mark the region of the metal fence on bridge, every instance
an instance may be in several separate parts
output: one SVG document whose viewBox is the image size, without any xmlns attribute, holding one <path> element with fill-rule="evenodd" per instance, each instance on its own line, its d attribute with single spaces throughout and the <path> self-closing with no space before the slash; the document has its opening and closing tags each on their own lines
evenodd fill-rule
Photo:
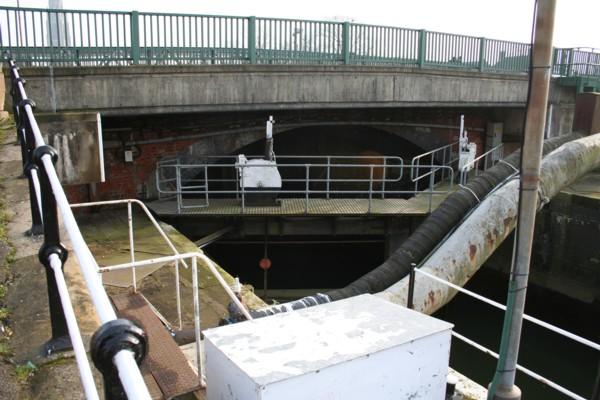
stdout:
<svg viewBox="0 0 600 400">
<path fill-rule="evenodd" d="M 425 68 L 442 68 L 509 73 L 525 73 L 529 66 L 530 44 L 414 29 L 369 25 L 332 21 L 316 21 L 258 17 L 220 16 L 162 13 L 40 9 L 30 8 L 0 7 L 0 47 L 23 65 L 38 66 L 99 66 L 122 65 L 256 64 L 395 65 Z M 565 77 L 600 77 L 600 53 L 595 49 L 555 48 L 553 74 Z"/>
</svg>

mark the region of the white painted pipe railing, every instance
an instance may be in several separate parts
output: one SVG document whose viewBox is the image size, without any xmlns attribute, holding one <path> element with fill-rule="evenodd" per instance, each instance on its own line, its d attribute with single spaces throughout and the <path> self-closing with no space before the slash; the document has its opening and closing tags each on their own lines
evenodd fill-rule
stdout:
<svg viewBox="0 0 600 400">
<path fill-rule="evenodd" d="M 524 319 L 544 328 L 589 347 L 600 352 L 600 344 L 599 344 L 538 319 L 525 314 Z M 502 304 L 459 286 L 429 273 L 416 268 L 415 272 L 439 283 L 446 285 L 451 288 L 483 302 L 499 309 L 506 311 L 506 306 Z M 573 399 L 580 400 L 585 400 L 585 398 L 546 378 L 521 365 L 517 365 L 517 369 L 534 379 L 560 392 Z M 498 359 L 498 354 L 491 350 L 466 337 L 455 332 L 451 332 L 453 336 L 479 350 Z"/>
<path fill-rule="evenodd" d="M 91 298 L 101 323 L 104 324 L 117 318 L 97 273 L 98 265 L 81 234 L 55 169 L 54 164 L 49 153 L 40 157 L 48 177 L 56 203 L 61 215 L 64 227 L 71 241 L 72 247 L 78 261 Z M 128 398 L 150 400 L 150 396 L 132 352 L 128 350 L 122 350 L 115 355 L 113 360 Z M 73 335 L 82 338 L 76 326 L 76 321 L 68 316 L 69 305 L 65 308 L 66 303 L 70 304 L 62 270 L 57 280 L 57 285 L 62 286 L 60 282 L 64 283 L 64 287 L 60 291 L 60 295 L 74 349 L 80 370 L 86 368 L 81 366 L 85 356 L 85 362 L 89 369 L 89 363 L 84 349 L 77 344 L 77 339 L 73 340 Z M 26 103 L 23 107 L 28 118 L 35 141 L 36 148 L 45 145 L 44 139 L 34 116 L 32 107 Z M 91 388 L 87 372 L 83 372 L 81 377 L 86 393 Z M 17 87 L 23 100 L 27 98 L 22 82 L 17 81 Z M 15 78 L 19 78 L 18 73 L 15 69 Z M 53 262 L 56 266 L 56 259 L 52 258 Z M 56 276 L 56 269 L 53 265 L 54 272 Z"/>
<path fill-rule="evenodd" d="M 50 255 L 50 264 L 56 279 L 56 281 L 64 313 L 65 319 L 67 323 L 69 334 L 75 355 L 84 392 L 88 400 L 95 400 L 99 399 L 97 391 L 89 362 L 76 319 L 68 291 L 67 285 L 65 279 L 62 269 L 62 263 L 57 254 Z"/>
</svg>

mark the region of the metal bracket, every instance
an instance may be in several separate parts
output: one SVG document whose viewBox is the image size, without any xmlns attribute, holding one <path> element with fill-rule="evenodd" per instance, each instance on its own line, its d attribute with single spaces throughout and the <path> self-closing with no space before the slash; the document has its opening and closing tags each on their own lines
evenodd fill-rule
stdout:
<svg viewBox="0 0 600 400">
<path fill-rule="evenodd" d="M 140 365 L 146 356 L 148 349 L 148 343 L 146 333 L 131 321 L 126 319 L 116 319 L 103 324 L 94 334 L 91 340 L 90 347 L 91 356 L 95 366 L 102 372 L 104 383 L 105 399 L 110 400 L 121 399 L 125 400 L 127 398 L 120 380 L 118 372 L 113 362 L 114 356 L 122 350 L 129 350 L 133 352 L 137 364 Z"/>
</svg>

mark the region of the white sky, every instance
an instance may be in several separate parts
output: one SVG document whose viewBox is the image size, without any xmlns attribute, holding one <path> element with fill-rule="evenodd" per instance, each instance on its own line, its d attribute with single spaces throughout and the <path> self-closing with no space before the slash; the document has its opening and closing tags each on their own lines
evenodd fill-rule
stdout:
<svg viewBox="0 0 600 400">
<path fill-rule="evenodd" d="M 530 42 L 531 27 L 534 0 L 348 0 L 191 0 L 187 1 L 131 0 L 124 1 L 108 0 L 63 0 L 63 8 L 129 11 L 133 10 L 144 11 L 247 16 L 256 16 L 327 20 L 341 18 L 363 23 L 421 29 L 524 42 Z M 554 46 L 559 47 L 589 47 L 600 48 L 600 0 L 557 0 L 557 15 L 555 25 Z M 20 0 L 21 7 L 47 7 L 48 0 Z M 18 0 L 0 0 L 0 4 L 16 6 Z"/>
</svg>

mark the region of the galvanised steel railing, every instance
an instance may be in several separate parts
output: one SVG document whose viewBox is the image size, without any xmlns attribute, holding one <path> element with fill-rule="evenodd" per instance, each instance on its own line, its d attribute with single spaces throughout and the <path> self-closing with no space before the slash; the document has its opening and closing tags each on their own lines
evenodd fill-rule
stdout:
<svg viewBox="0 0 600 400">
<path fill-rule="evenodd" d="M 9 52 L 21 65 L 40 66 L 92 66 L 141 64 L 154 65 L 225 64 L 304 64 L 399 65 L 423 68 L 441 68 L 511 73 L 525 73 L 529 66 L 530 44 L 477 37 L 396 27 L 368 25 L 345 22 L 233 16 L 221 16 L 163 13 L 41 9 L 33 8 L 0 7 L 0 50 Z M 554 75 L 566 77 L 600 77 L 600 54 L 597 50 L 577 48 L 568 49 L 556 48 L 554 52 Z"/>
<path fill-rule="evenodd" d="M 429 212 L 433 207 L 433 196 L 452 192 L 455 172 L 451 165 L 405 165 L 401 157 L 389 156 L 279 156 L 276 168 L 282 175 L 280 188 L 260 188 L 260 194 L 273 194 L 283 198 L 304 199 L 304 212 L 308 213 L 311 201 L 318 199 L 344 198 L 348 199 L 365 198 L 367 202 L 367 213 L 371 213 L 374 199 L 399 198 L 414 196 L 421 193 L 429 199 Z M 234 156 L 207 156 L 205 164 L 187 164 L 175 159 L 158 162 L 155 177 L 160 200 L 176 198 L 178 214 L 189 209 L 209 208 L 211 199 L 235 199 L 239 201 L 242 213 L 246 212 L 247 197 L 252 195 L 252 189 L 247 189 L 244 180 L 245 172 L 250 169 L 275 168 L 272 164 L 238 164 Z M 448 187 L 436 188 L 435 172 L 448 178 Z M 428 187 L 419 187 L 420 180 L 427 180 Z M 226 163 L 211 163 L 210 160 L 216 158 Z M 414 169 L 420 169 L 421 175 L 415 174 Z M 414 189 L 405 187 L 409 182 Z M 279 162 L 288 159 L 287 163 Z"/>
</svg>

